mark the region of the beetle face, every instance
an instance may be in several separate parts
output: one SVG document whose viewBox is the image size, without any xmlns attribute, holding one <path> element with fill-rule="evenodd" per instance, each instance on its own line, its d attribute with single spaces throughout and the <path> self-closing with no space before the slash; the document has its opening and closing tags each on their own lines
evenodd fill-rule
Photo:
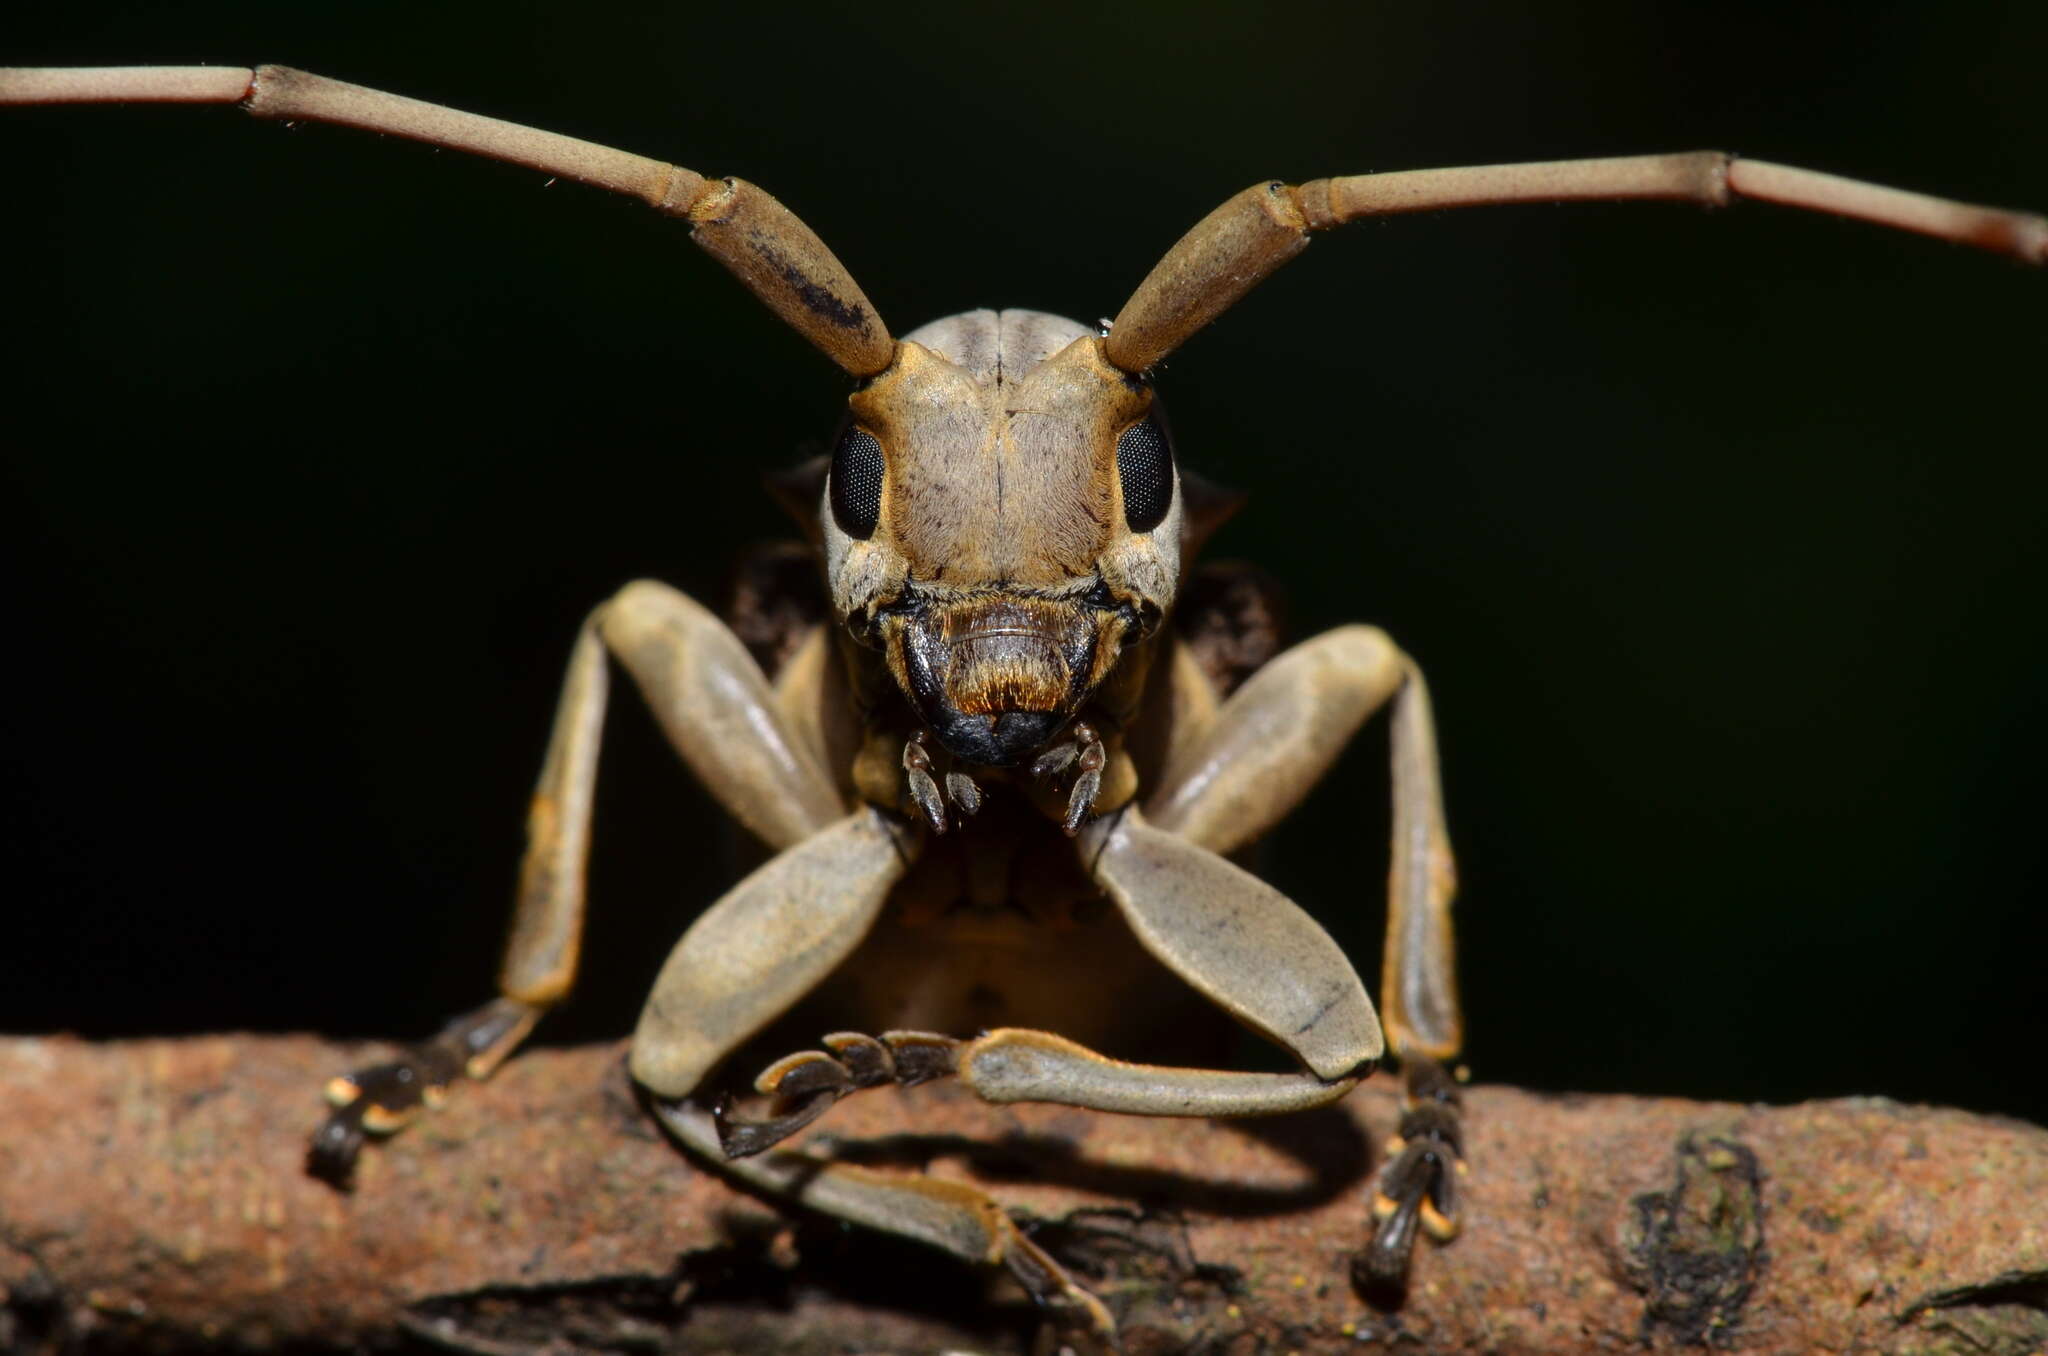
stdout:
<svg viewBox="0 0 2048 1356">
<path fill-rule="evenodd" d="M 903 339 L 894 363 L 854 395 L 833 458 L 822 515 L 828 579 L 836 614 L 858 640 L 880 649 L 905 699 L 950 753 L 970 763 L 1004 767 L 1022 762 L 1058 734 L 1115 666 L 1127 647 L 1151 633 L 1172 604 L 1180 574 L 1181 503 L 1170 447 L 1151 389 L 1107 363 L 1096 333 L 1072 321 L 1030 311 L 976 311 L 934 322 Z"/>
</svg>

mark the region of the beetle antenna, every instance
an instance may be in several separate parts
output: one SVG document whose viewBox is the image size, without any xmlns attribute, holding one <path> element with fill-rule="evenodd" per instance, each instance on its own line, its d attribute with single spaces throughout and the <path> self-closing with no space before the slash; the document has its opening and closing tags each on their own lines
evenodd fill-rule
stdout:
<svg viewBox="0 0 2048 1356">
<path fill-rule="evenodd" d="M 0 104 L 143 102 L 235 104 L 259 118 L 324 122 L 392 135 L 529 167 L 546 174 L 637 197 L 662 213 L 691 222 L 691 237 L 796 331 L 855 378 L 876 375 L 892 363 L 896 345 L 850 273 L 807 225 L 765 191 L 738 178 L 708 178 L 688 169 L 582 140 L 274 65 L 252 67 L 0 68 Z"/>
<path fill-rule="evenodd" d="M 2048 261 L 2048 218 L 1949 200 L 1711 150 L 1698 152 L 1371 174 L 1314 180 L 1295 187 L 1275 180 L 1256 185 L 1227 200 L 1181 238 L 1143 280 L 1116 317 L 1105 339 L 1105 356 L 1124 372 L 1145 373 L 1308 245 L 1310 234 L 1367 217 L 1468 206 L 1579 201 L 1681 201 L 1717 208 L 1742 197 L 1859 219 L 2003 253 L 2037 265 Z"/>
</svg>

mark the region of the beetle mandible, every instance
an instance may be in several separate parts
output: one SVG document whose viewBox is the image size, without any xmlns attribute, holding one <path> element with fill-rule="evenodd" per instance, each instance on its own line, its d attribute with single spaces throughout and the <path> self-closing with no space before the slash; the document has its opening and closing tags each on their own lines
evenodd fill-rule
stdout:
<svg viewBox="0 0 2048 1356">
<path fill-rule="evenodd" d="M 241 103 L 260 115 L 352 123 L 512 160 L 637 196 L 692 223 L 693 238 L 859 383 L 831 458 L 803 491 L 836 623 L 807 633 L 771 680 L 711 613 L 660 584 L 632 584 L 594 613 L 577 645 L 538 794 L 502 997 L 395 1064 L 347 1079 L 315 1153 L 330 1172 L 344 1172 L 365 1131 L 391 1130 L 459 1074 L 488 1075 L 573 979 L 589 814 L 609 658 L 635 677 L 685 760 L 734 816 L 779 855 L 711 908 L 676 947 L 642 1018 L 632 1066 L 678 1137 L 774 1192 L 790 1182 L 761 1152 L 857 1088 L 951 1074 L 989 1100 L 1047 1100 L 1143 1114 L 1251 1114 L 1292 1110 L 1341 1097 L 1390 1045 L 1410 1079 L 1402 1152 L 1384 1170 L 1366 1273 L 1399 1274 L 1415 1228 L 1455 1229 L 1456 1096 L 1440 1065 L 1460 1044 L 1447 915 L 1452 883 L 1426 691 L 1414 664 L 1378 631 L 1344 627 L 1273 659 L 1235 691 L 1222 662 L 1172 629 L 1197 618 L 1182 602 L 1189 560 L 1217 515 L 1179 474 L 1150 375 L 1160 361 L 1323 230 L 1369 215 L 1484 203 L 1585 198 L 1776 199 L 2041 258 L 2044 223 L 1711 153 L 1254 185 L 1193 229 L 1102 330 L 1034 312 L 968 312 L 891 339 L 849 275 L 806 227 L 752 186 L 283 70 L 9 73 L 0 98 L 16 102 L 136 99 Z M 900 971 L 934 934 L 984 932 L 992 914 L 1019 931 L 1085 926 L 1119 929 L 1211 1001 L 1293 1053 L 1301 1072 L 1266 1076 L 1123 1064 L 1094 1054 L 1110 1014 L 1081 994 L 995 995 L 1018 1009 L 984 1021 L 972 940 L 957 940 L 956 983 L 909 1012 L 868 1009 L 879 1036 L 842 1032 L 769 1068 L 759 1084 L 786 1104 L 766 1122 L 739 1121 L 692 1100 L 724 1057 L 848 963 Z M 1348 962 L 1306 913 L 1226 859 L 1299 801 L 1362 721 L 1392 705 L 1395 827 L 1383 1003 L 1388 1039 Z M 824 1209 L 1011 1264 L 1043 1299 L 1107 1316 L 994 1208 L 825 1174 L 799 1193 Z M 988 862 L 1037 864 L 1013 886 Z M 1097 895 L 1116 906 L 1079 922 Z"/>
</svg>

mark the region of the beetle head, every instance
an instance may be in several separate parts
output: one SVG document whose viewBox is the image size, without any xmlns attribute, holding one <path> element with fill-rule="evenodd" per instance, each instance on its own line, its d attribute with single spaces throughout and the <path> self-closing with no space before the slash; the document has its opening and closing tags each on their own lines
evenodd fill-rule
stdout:
<svg viewBox="0 0 2048 1356">
<path fill-rule="evenodd" d="M 1028 759 L 1071 720 L 1131 645 L 1152 633 L 1172 604 L 1180 576 L 1182 503 L 1164 419 L 1149 384 L 1110 365 L 1093 329 L 1036 311 L 983 311 L 941 319 L 903 338 L 892 364 L 854 393 L 834 450 L 821 513 L 828 582 L 836 615 L 858 641 L 880 649 L 904 697 L 947 750 L 970 763 L 1006 767 Z"/>
</svg>

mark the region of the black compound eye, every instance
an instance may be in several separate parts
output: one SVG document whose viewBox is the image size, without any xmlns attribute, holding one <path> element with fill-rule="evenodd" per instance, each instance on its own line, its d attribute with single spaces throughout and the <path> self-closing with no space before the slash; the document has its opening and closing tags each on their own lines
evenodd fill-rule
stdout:
<svg viewBox="0 0 2048 1356">
<path fill-rule="evenodd" d="M 1132 532 L 1149 532 L 1163 520 L 1173 500 L 1174 475 L 1171 446 L 1165 428 L 1151 415 L 1128 427 L 1118 438 L 1116 450 L 1126 521 Z"/>
<path fill-rule="evenodd" d="M 829 498 L 835 522 L 850 537 L 862 540 L 869 538 L 877 526 L 884 475 L 884 462 L 881 444 L 873 435 L 849 423 L 842 432 L 834 449 L 829 476 Z"/>
</svg>

